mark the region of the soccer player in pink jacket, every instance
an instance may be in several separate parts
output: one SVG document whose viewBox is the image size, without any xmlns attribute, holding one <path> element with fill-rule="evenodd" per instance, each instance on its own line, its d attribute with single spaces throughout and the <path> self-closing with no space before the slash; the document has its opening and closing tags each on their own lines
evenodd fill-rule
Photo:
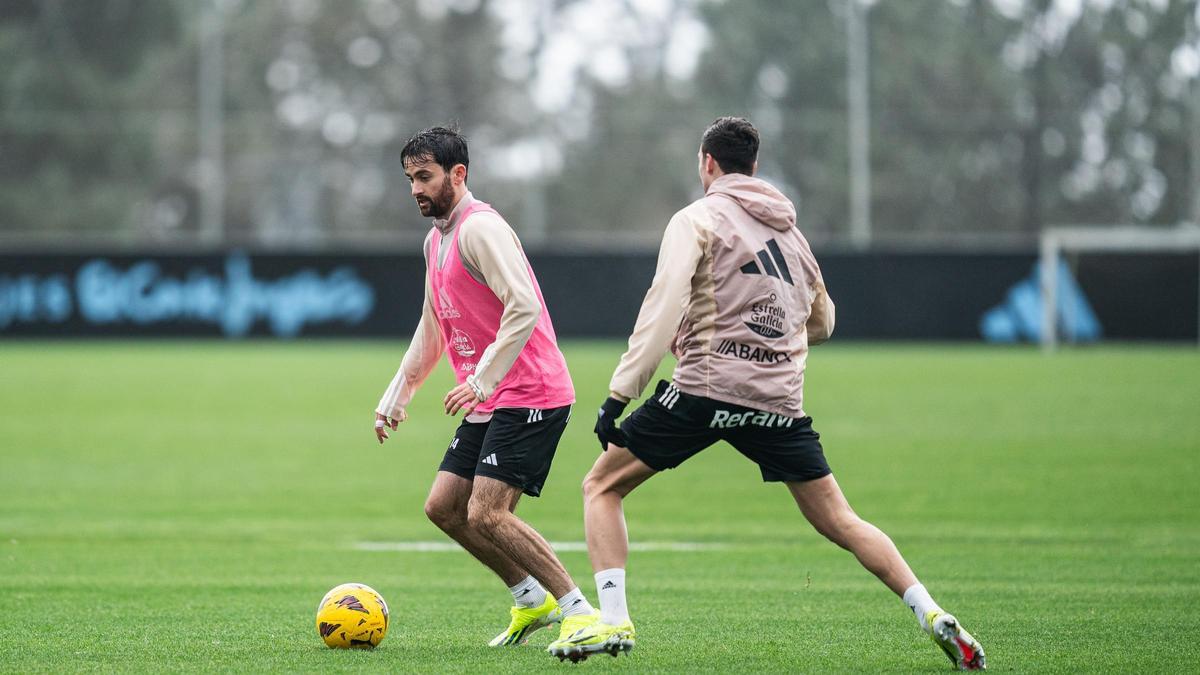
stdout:
<svg viewBox="0 0 1200 675">
<path fill-rule="evenodd" d="M 610 395 L 601 408 L 595 429 L 604 450 L 584 481 L 586 536 L 602 608 L 595 622 L 549 645 L 554 655 L 576 659 L 598 652 L 618 653 L 633 647 L 634 634 L 625 599 L 625 567 L 629 551 L 621 499 L 657 472 L 677 467 L 688 458 L 723 439 L 759 466 L 764 480 L 784 482 L 806 519 L 822 534 L 849 551 L 912 609 L 921 625 L 959 668 L 982 669 L 986 663 L 980 644 L 932 600 L 888 536 L 853 512 L 832 474 L 811 420 L 803 411 L 803 378 L 809 346 L 828 340 L 834 327 L 834 309 L 812 250 L 797 227 L 794 205 L 772 185 L 755 177 L 759 132 L 746 119 L 727 117 L 716 120 L 703 134 L 699 155 L 699 176 L 706 195 L 676 213 L 665 230 L 656 270 L 625 352 L 610 382 Z M 655 393 L 617 427 L 615 423 L 629 401 L 640 396 L 669 347 L 678 360 L 671 382 L 659 381 Z"/>
<path fill-rule="evenodd" d="M 423 246 L 427 269 L 423 314 L 399 369 L 376 409 L 375 431 L 380 444 L 407 418 L 406 406 L 445 352 L 458 384 L 443 398 L 446 412 L 465 416 L 444 456 L 424 508 L 428 518 L 504 581 L 514 597 L 509 626 L 490 642 L 491 647 L 521 644 L 535 630 L 561 620 L 561 631 L 573 632 L 595 612 L 542 536 L 513 513 L 522 494 L 539 497 L 575 399 L 572 383 L 539 287 L 515 232 L 492 207 L 474 198 L 466 187 L 469 159 L 466 139 L 453 130 L 436 126 L 416 134 L 401 151 L 401 160 L 421 214 L 435 219 Z"/>
</svg>

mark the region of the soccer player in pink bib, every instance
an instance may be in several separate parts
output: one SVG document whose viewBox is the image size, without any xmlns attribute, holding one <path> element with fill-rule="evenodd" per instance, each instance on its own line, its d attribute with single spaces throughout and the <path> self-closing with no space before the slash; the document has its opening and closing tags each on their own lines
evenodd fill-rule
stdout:
<svg viewBox="0 0 1200 675">
<path fill-rule="evenodd" d="M 435 219 L 423 246 L 427 270 L 423 314 L 399 369 L 376 409 L 375 433 L 382 444 L 407 416 L 405 408 L 445 351 L 458 383 L 443 399 L 446 413 L 466 415 L 445 453 L 424 508 L 430 520 L 506 582 L 514 598 L 509 626 L 490 642 L 491 646 L 518 645 L 539 628 L 561 621 L 562 632 L 573 632 L 595 612 L 542 536 L 513 512 L 522 494 L 539 496 L 575 399 L 572 383 L 538 284 L 515 232 L 492 207 L 474 198 L 467 188 L 469 158 L 466 139 L 451 128 L 434 127 L 417 133 L 401 150 L 401 161 L 421 214 Z"/>
</svg>

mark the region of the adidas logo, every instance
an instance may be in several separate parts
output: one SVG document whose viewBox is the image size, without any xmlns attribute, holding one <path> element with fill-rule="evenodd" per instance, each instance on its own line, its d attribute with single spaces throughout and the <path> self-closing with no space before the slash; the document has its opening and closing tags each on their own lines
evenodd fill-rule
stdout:
<svg viewBox="0 0 1200 675">
<path fill-rule="evenodd" d="M 757 263 L 754 259 L 740 267 L 740 271 L 745 274 L 758 275 L 765 274 L 776 278 L 780 278 L 789 284 L 794 286 L 794 282 L 784 256 L 775 239 L 771 239 L 766 242 L 766 248 L 757 252 Z"/>
<path fill-rule="evenodd" d="M 610 580 L 609 579 L 601 588 L 601 590 L 606 590 L 612 588 L 616 588 L 617 586 Z"/>
<path fill-rule="evenodd" d="M 498 466 L 498 462 L 495 454 L 493 453 L 488 456 L 482 459 L 480 463 L 488 464 L 494 466 Z"/>
<path fill-rule="evenodd" d="M 543 410 L 539 409 L 529 409 L 527 423 L 531 423 L 538 422 L 543 420 Z"/>
<path fill-rule="evenodd" d="M 444 287 L 439 287 L 437 297 L 439 302 L 437 312 L 438 318 L 449 319 L 461 318 L 461 313 L 454 307 L 451 299 Z"/>
<path fill-rule="evenodd" d="M 668 385 L 663 394 L 659 396 L 658 400 L 663 406 L 669 410 L 677 403 L 680 397 L 680 393 L 673 383 Z"/>
</svg>

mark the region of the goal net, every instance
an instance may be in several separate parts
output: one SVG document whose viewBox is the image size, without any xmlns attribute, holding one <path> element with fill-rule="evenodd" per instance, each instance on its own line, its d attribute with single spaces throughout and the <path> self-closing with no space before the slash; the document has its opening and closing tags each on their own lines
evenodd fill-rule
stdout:
<svg viewBox="0 0 1200 675">
<path fill-rule="evenodd" d="M 1078 324 L 1078 317 L 1071 314 L 1074 303 L 1064 302 L 1064 292 L 1071 293 L 1064 285 L 1070 283 L 1071 275 L 1063 273 L 1066 259 L 1077 258 L 1082 254 L 1130 255 L 1149 254 L 1194 254 L 1200 267 L 1200 226 L 1189 225 L 1171 228 L 1136 226 L 1082 227 L 1054 227 L 1043 230 L 1040 241 L 1039 280 L 1041 299 L 1040 343 L 1045 351 L 1053 351 L 1063 338 L 1071 339 L 1071 327 Z M 1143 289 L 1143 293 L 1172 293 L 1170 300 L 1178 306 L 1194 301 L 1196 314 L 1196 337 L 1200 343 L 1200 270 L 1198 266 L 1195 298 L 1190 298 L 1190 293 L 1180 294 L 1177 289 Z M 1118 276 L 1113 282 L 1118 286 L 1128 281 Z M 1114 268 L 1110 275 L 1124 275 L 1122 269 Z M 1183 307 L 1179 314 L 1190 314 L 1191 308 Z"/>
</svg>

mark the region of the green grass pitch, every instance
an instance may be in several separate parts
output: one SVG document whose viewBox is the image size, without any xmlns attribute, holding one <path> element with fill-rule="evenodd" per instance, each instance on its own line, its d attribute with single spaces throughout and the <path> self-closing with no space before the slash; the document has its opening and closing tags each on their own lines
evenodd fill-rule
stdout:
<svg viewBox="0 0 1200 675">
<path fill-rule="evenodd" d="M 506 622 L 510 598 L 501 583 L 463 552 L 362 551 L 356 543 L 446 540 L 422 515 L 422 501 L 455 423 L 437 408 L 451 380 L 443 364 L 420 394 L 408 420 L 384 447 L 373 441 L 372 409 L 404 352 L 402 343 L 324 342 L 3 343 L 0 348 L 0 668 L 7 672 L 105 670 L 500 672 L 567 671 L 943 671 L 950 666 L 900 602 L 844 552 L 811 531 L 781 486 L 761 484 L 756 468 L 727 446 L 715 447 L 635 491 L 625 505 L 633 542 L 707 542 L 716 550 L 634 552 L 629 563 L 629 602 L 640 634 L 630 656 L 561 664 L 543 652 L 551 634 L 537 633 L 528 647 L 499 651 L 484 645 Z M 857 511 L 890 534 L 934 596 L 982 641 L 992 671 L 1192 671 L 1200 661 L 1200 358 L 1195 349 L 1136 346 L 1070 350 L 1049 358 L 1029 348 L 835 344 L 812 351 L 805 399 L 836 475 Z M 542 499 L 525 499 L 518 512 L 554 542 L 582 541 L 580 481 L 599 450 L 589 428 L 622 345 L 614 343 L 566 343 L 580 400 Z M 346 580 L 370 583 L 394 610 L 389 635 L 372 653 L 325 649 L 313 627 L 316 603 L 327 589 Z M 561 557 L 591 600 L 596 594 L 585 552 L 567 551 Z"/>
</svg>

